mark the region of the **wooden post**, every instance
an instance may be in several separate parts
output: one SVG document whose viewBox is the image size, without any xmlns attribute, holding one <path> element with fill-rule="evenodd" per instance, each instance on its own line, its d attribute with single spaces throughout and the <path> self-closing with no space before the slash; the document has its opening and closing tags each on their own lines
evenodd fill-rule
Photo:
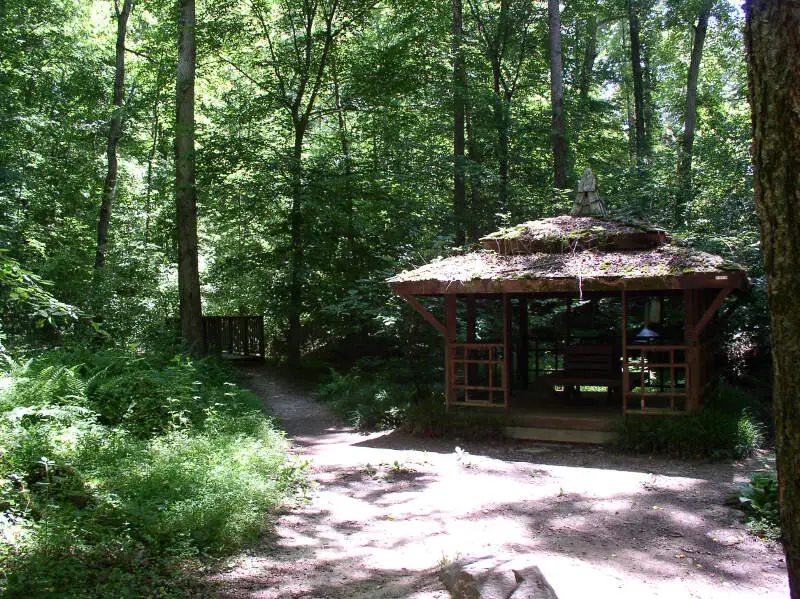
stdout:
<svg viewBox="0 0 800 599">
<path fill-rule="evenodd" d="M 265 342 L 264 331 L 264 319 L 263 315 L 259 316 L 258 323 L 258 335 L 259 349 L 262 359 L 266 358 Z"/>
<path fill-rule="evenodd" d="M 244 356 L 248 356 L 250 353 L 250 319 L 247 317 L 242 317 L 240 320 L 242 326 L 243 332 L 242 330 L 243 336 L 242 334 L 243 343 L 242 352 Z"/>
<path fill-rule="evenodd" d="M 466 299 L 466 337 L 467 343 L 476 343 L 476 300 L 474 295 L 468 295 Z M 465 365 L 465 386 L 470 387 L 470 381 L 474 382 L 478 380 L 479 373 L 478 368 L 478 364 L 470 363 Z M 469 395 L 469 388 L 464 392 Z"/>
<path fill-rule="evenodd" d="M 528 303 L 526 297 L 522 296 L 519 299 L 519 318 L 518 322 L 519 332 L 519 344 L 517 356 L 517 371 L 519 383 L 521 388 L 527 390 L 529 381 L 529 350 L 528 327 Z"/>
<path fill-rule="evenodd" d="M 502 384 L 504 392 L 504 405 L 507 410 L 509 405 L 510 385 L 511 351 L 511 300 L 509 296 L 504 293 L 503 298 L 504 334 L 503 366 L 502 379 Z"/>
<path fill-rule="evenodd" d="M 697 328 L 699 312 L 697 289 L 686 289 L 684 293 L 684 342 L 687 347 L 686 358 L 688 366 L 686 379 L 687 407 L 688 412 L 696 412 L 700 407 L 702 390 L 705 383 L 701 376 L 700 369 L 700 358 L 698 350 L 698 332 Z"/>
<path fill-rule="evenodd" d="M 628 322 L 627 315 L 627 295 L 624 287 L 621 292 L 622 314 L 622 354 L 623 374 L 622 403 L 623 417 L 627 412 L 627 404 L 628 394 L 630 390 L 629 377 L 628 355 L 627 344 L 628 346 L 627 335 Z"/>
<path fill-rule="evenodd" d="M 445 338 L 445 377 L 446 399 L 447 405 L 453 404 L 456 400 L 454 384 L 454 377 L 455 373 L 454 366 L 455 351 L 451 344 L 455 343 L 457 331 L 456 325 L 457 314 L 456 295 L 446 295 L 444 299 L 445 309 L 445 325 L 446 329 Z"/>
</svg>

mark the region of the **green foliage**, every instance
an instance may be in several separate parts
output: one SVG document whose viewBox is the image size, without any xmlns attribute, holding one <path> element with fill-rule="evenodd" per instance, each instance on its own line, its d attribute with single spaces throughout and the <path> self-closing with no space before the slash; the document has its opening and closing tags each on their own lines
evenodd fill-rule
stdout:
<svg viewBox="0 0 800 599">
<path fill-rule="evenodd" d="M 371 376 L 356 372 L 341 375 L 332 370 L 331 381 L 320 386 L 318 392 L 320 399 L 329 403 L 332 409 L 347 420 L 349 424 L 360 430 L 385 430 L 395 428 L 404 422 L 408 411 L 413 402 L 414 394 L 413 388 L 391 381 L 385 377 L 370 380 Z"/>
<path fill-rule="evenodd" d="M 483 413 L 472 410 L 446 409 L 443 392 L 435 385 L 415 385 L 411 383 L 408 370 L 396 364 L 372 363 L 368 369 L 358 365 L 350 373 L 342 374 L 332 371 L 330 381 L 320 386 L 318 390 L 319 397 L 330 404 L 332 408 L 353 426 L 362 430 L 383 430 L 401 428 L 417 435 L 423 436 L 483 439 L 498 438 L 507 419 L 505 413 L 487 412 Z"/>
<path fill-rule="evenodd" d="M 619 430 L 618 446 L 623 450 L 649 454 L 659 454 L 688 459 L 706 458 L 715 459 L 743 458 L 751 455 L 764 443 L 764 422 L 756 416 L 758 403 L 743 397 L 730 387 L 723 386 L 720 398 L 697 414 L 685 416 L 640 416 L 627 418 Z M 743 406 L 742 401 L 747 401 L 751 405 Z"/>
<path fill-rule="evenodd" d="M 185 596 L 187 580 L 183 580 L 183 569 L 206 555 L 223 555 L 257 537 L 271 511 L 304 486 L 303 467 L 288 459 L 283 438 L 270 421 L 254 410 L 253 397 L 227 382 L 230 371 L 208 359 L 192 362 L 185 358 L 147 357 L 115 352 L 77 352 L 43 356 L 25 364 L 10 363 L 0 389 L 0 552 L 0 590 L 16 597 Z M 121 408 L 119 418 L 108 417 Z"/>
<path fill-rule="evenodd" d="M 749 529 L 755 534 L 764 538 L 778 539 L 781 533 L 780 524 L 779 499 L 777 475 L 774 468 L 768 468 L 763 471 L 753 473 L 749 481 L 734 498 L 734 503 L 746 513 L 745 521 Z"/>
</svg>

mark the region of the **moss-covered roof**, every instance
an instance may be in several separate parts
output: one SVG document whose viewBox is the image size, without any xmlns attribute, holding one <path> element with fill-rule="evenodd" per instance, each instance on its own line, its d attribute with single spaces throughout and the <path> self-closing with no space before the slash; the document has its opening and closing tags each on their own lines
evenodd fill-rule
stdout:
<svg viewBox="0 0 800 599">
<path fill-rule="evenodd" d="M 665 231 L 645 226 L 589 217 L 574 217 L 564 216 L 530 222 L 497 232 L 482 239 L 486 250 L 437 260 L 417 269 L 400 273 L 388 281 L 398 293 L 476 293 L 569 291 L 575 289 L 608 289 L 610 285 L 641 289 L 682 288 L 689 279 L 697 279 L 691 284 L 714 287 L 725 286 L 735 280 L 737 286 L 744 283 L 743 269 L 719 256 L 666 243 L 668 236 Z"/>
<path fill-rule="evenodd" d="M 507 254 L 549 252 L 558 252 L 598 248 L 604 250 L 629 250 L 654 248 L 669 241 L 669 236 L 666 231 L 639 223 L 625 222 L 596 217 L 582 217 L 560 216 L 526 222 L 512 227 L 504 228 L 480 239 L 485 248 Z"/>
</svg>

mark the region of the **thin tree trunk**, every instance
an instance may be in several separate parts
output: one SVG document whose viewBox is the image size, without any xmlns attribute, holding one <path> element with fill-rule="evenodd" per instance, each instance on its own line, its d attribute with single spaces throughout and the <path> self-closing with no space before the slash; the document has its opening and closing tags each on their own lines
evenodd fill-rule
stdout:
<svg viewBox="0 0 800 599">
<path fill-rule="evenodd" d="M 151 201 L 153 189 L 153 175 L 155 156 L 158 146 L 159 134 L 161 130 L 160 114 L 162 86 L 165 84 L 162 80 L 162 74 L 166 70 L 159 66 L 156 83 L 156 96 L 153 105 L 153 123 L 151 136 L 152 138 L 151 145 L 148 153 L 145 196 L 145 233 L 144 240 L 146 245 L 150 242 L 151 234 L 151 220 L 152 210 Z"/>
<path fill-rule="evenodd" d="M 590 15 L 587 21 L 586 45 L 584 51 L 584 55 L 578 82 L 578 105 L 575 117 L 573 121 L 572 133 L 573 145 L 576 146 L 580 140 L 584 120 L 589 108 L 589 94 L 591 87 L 594 67 L 597 56 L 597 40 L 598 20 L 596 15 Z"/>
<path fill-rule="evenodd" d="M 331 61 L 331 67 L 333 83 L 334 97 L 338 123 L 340 144 L 344 162 L 344 175 L 345 179 L 344 196 L 347 222 L 345 234 L 347 242 L 347 250 L 349 267 L 345 269 L 345 277 L 352 282 L 358 274 L 358 262 L 357 243 L 355 227 L 355 211 L 352 188 L 352 160 L 346 120 L 341 98 L 336 62 Z"/>
<path fill-rule="evenodd" d="M 145 231 L 144 240 L 147 245 L 150 241 L 151 217 L 152 210 L 151 201 L 153 185 L 152 186 L 153 174 L 153 165 L 155 158 L 160 128 L 159 123 L 160 117 L 159 108 L 160 104 L 157 100 L 154 106 L 154 121 L 152 131 L 152 142 L 148 155 L 146 181 L 145 210 Z"/>
<path fill-rule="evenodd" d="M 96 254 L 94 266 L 97 270 L 105 265 L 109 227 L 112 209 L 117 192 L 118 170 L 117 146 L 122 133 L 125 71 L 125 43 L 127 31 L 127 24 L 134 0 L 123 0 L 122 11 L 115 2 L 117 25 L 115 72 L 112 103 L 115 108 L 110 121 L 107 148 L 107 172 L 104 183 L 101 204 L 98 221 Z"/>
<path fill-rule="evenodd" d="M 178 274 L 182 341 L 188 350 L 196 354 L 203 351 L 202 315 L 199 274 L 195 173 L 194 169 L 195 155 L 194 137 L 195 131 L 194 100 L 196 54 L 195 31 L 195 0 L 178 0 L 178 59 L 176 75 L 176 119 L 175 138 L 177 238 L 178 242 Z"/>
<path fill-rule="evenodd" d="M 453 207 L 455 236 L 455 245 L 463 245 L 466 239 L 466 194 L 464 165 L 465 143 L 465 96 L 466 78 L 461 48 L 463 21 L 462 0 L 452 0 L 452 11 L 453 15 L 452 30 L 453 74 L 454 112 L 454 185 Z"/>
<path fill-rule="evenodd" d="M 746 20 L 745 41 L 749 63 L 749 85 L 753 130 L 754 193 L 759 217 L 771 321 L 771 341 L 773 361 L 773 394 L 782 536 L 792 599 L 800 599 L 800 400 L 800 312 L 797 308 L 800 286 L 798 267 L 800 262 L 800 152 L 800 2 L 796 0 L 747 0 L 745 4 Z"/>
<path fill-rule="evenodd" d="M 687 79 L 686 103 L 684 117 L 684 127 L 681 143 L 677 173 L 678 185 L 674 216 L 675 225 L 679 224 L 684 220 L 686 207 L 692 198 L 692 176 L 693 146 L 696 126 L 697 108 L 697 89 L 700 66 L 710 13 L 714 0 L 706 0 L 701 9 L 695 31 Z"/>
<path fill-rule="evenodd" d="M 640 29 L 638 11 L 638 0 L 628 0 L 630 40 L 631 59 L 633 79 L 636 161 L 638 167 L 647 154 L 646 122 L 644 100 L 644 90 L 641 54 Z"/>
<path fill-rule="evenodd" d="M 561 31 L 559 0 L 548 0 L 549 32 L 552 122 L 551 135 L 553 154 L 554 176 L 554 187 L 562 189 L 567 188 L 567 154 L 568 150 L 564 122 L 564 94 L 562 64 Z"/>
<path fill-rule="evenodd" d="M 635 141 L 635 120 L 631 102 L 631 84 L 630 79 L 626 73 L 623 77 L 624 94 L 625 98 L 628 138 L 628 147 L 629 163 L 634 164 L 636 160 Z M 623 23 L 621 26 L 622 52 L 629 52 L 627 40 L 627 35 L 626 28 Z"/>
<path fill-rule="evenodd" d="M 292 156 L 292 203 L 290 213 L 290 263 L 288 316 L 287 353 L 290 360 L 295 363 L 300 359 L 303 341 L 303 336 L 301 328 L 301 314 L 303 302 L 304 272 L 305 268 L 304 259 L 303 202 L 302 175 L 302 153 L 305 131 L 305 122 L 301 119 L 295 119 L 295 137 Z"/>
<path fill-rule="evenodd" d="M 481 177 L 477 169 L 473 168 L 469 176 L 470 186 L 470 200 L 468 230 L 469 239 L 474 242 L 478 240 L 481 235 L 481 228 L 483 213 L 483 207 L 482 186 Z M 472 126 L 472 122 L 468 102 L 465 111 L 465 119 L 468 159 L 473 166 L 480 164 L 481 160 L 480 150 L 476 141 Z"/>
</svg>

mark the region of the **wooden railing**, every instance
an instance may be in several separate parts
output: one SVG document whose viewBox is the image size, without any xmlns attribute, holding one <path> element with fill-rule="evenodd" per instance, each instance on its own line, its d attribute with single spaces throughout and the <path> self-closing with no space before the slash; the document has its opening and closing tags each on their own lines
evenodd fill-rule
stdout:
<svg viewBox="0 0 800 599">
<path fill-rule="evenodd" d="M 648 414 L 685 413 L 690 410 L 689 391 L 691 387 L 690 374 L 690 354 L 696 348 L 680 345 L 627 345 L 623 362 L 623 411 L 627 414 Z"/>
<path fill-rule="evenodd" d="M 204 339 L 209 352 L 220 352 L 243 356 L 255 356 L 264 357 L 265 353 L 264 332 L 264 321 L 263 316 L 203 316 L 203 323 Z"/>
<path fill-rule="evenodd" d="M 451 388 L 448 396 L 453 398 L 452 403 L 460 405 L 487 406 L 508 406 L 508 377 L 503 343 L 452 343 L 447 346 L 450 357 L 450 374 L 449 379 Z"/>
</svg>

